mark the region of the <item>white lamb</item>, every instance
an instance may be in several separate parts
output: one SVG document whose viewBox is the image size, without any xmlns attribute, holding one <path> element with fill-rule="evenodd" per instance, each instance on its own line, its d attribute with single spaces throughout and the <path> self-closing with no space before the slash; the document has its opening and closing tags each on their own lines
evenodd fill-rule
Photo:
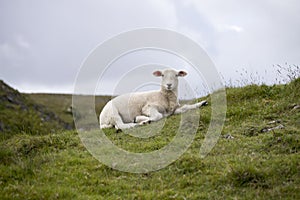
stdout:
<svg viewBox="0 0 300 200">
<path fill-rule="evenodd" d="M 178 94 L 178 77 L 183 77 L 188 74 L 184 71 L 178 71 L 171 69 L 167 69 L 163 71 L 157 71 L 153 72 L 153 76 L 162 77 L 161 86 L 161 90 L 157 91 L 139 92 L 126 94 L 116 97 L 108 102 L 103 109 L 100 115 L 100 129 L 114 127 L 117 129 L 125 129 L 148 123 L 159 120 L 170 115 L 183 113 L 189 110 L 198 108 L 202 106 L 207 104 L 207 101 L 202 101 L 198 103 L 190 105 L 186 105 L 180 106 L 177 98 Z"/>
</svg>

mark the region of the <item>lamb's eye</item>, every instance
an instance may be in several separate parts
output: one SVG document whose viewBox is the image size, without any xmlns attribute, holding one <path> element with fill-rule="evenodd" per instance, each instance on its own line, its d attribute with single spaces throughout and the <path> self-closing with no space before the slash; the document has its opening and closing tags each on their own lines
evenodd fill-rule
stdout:
<svg viewBox="0 0 300 200">
<path fill-rule="evenodd" d="M 163 73 L 161 76 L 164 77 Z"/>
</svg>

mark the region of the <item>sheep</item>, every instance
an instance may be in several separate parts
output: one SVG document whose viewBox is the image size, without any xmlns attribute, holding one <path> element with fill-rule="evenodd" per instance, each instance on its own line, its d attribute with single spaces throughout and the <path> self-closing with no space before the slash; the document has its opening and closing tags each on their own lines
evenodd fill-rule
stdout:
<svg viewBox="0 0 300 200">
<path fill-rule="evenodd" d="M 178 96 L 178 77 L 183 77 L 187 75 L 187 72 L 183 71 L 177 71 L 173 69 L 166 69 L 162 71 L 158 70 L 153 72 L 153 75 L 157 77 L 162 77 L 161 84 L 161 89 L 157 91 L 137 92 L 125 94 L 116 97 L 109 101 L 104 107 L 101 113 L 99 118 L 100 124 L 100 129 L 116 127 L 114 128 L 118 129 L 126 129 L 152 122 L 157 121 L 163 118 L 174 114 L 178 114 L 183 113 L 189 110 L 198 108 L 207 104 L 207 101 L 203 101 L 190 105 L 186 105 L 180 106 L 177 96 Z"/>
</svg>

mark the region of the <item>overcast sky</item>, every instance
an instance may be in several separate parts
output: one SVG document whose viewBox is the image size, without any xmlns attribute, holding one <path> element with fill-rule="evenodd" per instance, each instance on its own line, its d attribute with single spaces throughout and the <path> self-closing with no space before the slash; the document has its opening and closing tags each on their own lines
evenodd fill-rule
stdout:
<svg viewBox="0 0 300 200">
<path fill-rule="evenodd" d="M 300 1 L 296 0 L 182 0 L 178 1 L 172 0 L 34 0 L 0 0 L 0 78 L 22 92 L 39 92 L 72 93 L 75 79 L 82 62 L 96 46 L 115 35 L 128 30 L 146 27 L 152 27 L 167 28 L 186 35 L 201 45 L 206 51 L 226 81 L 230 79 L 234 80 L 239 78 L 239 73 L 244 69 L 250 73 L 257 73 L 269 82 L 275 79 L 273 64 L 285 65 L 285 63 L 299 65 L 300 61 Z M 102 93 L 110 93 L 109 89 Z"/>
</svg>

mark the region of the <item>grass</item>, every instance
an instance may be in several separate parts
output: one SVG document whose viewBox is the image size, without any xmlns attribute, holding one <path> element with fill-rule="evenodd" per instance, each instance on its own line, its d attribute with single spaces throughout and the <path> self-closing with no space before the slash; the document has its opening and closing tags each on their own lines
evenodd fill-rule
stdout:
<svg viewBox="0 0 300 200">
<path fill-rule="evenodd" d="M 40 135 L 52 133 L 60 129 L 68 128 L 68 124 L 63 121 L 54 113 L 48 110 L 47 108 L 37 104 L 30 99 L 27 95 L 21 94 L 17 91 L 13 89 L 6 84 L 0 80 L 0 134 L 0 141 L 6 140 L 16 134 L 20 133 L 24 133 L 32 135 Z"/>
<path fill-rule="evenodd" d="M 11 137 L 1 141 L 0 146 L 0 193 L 1 199 L 277 199 L 300 199 L 300 154 L 300 109 L 295 106 L 300 104 L 300 79 L 297 79 L 286 85 L 262 86 L 252 85 L 240 88 L 227 88 L 227 99 L 228 107 L 226 120 L 222 135 L 217 144 L 205 159 L 200 159 L 199 150 L 210 120 L 210 106 L 202 108 L 199 128 L 191 146 L 180 158 L 170 165 L 158 171 L 140 174 L 135 174 L 117 171 L 102 164 L 90 155 L 81 142 L 76 131 L 62 131 L 41 135 L 34 135 L 30 133 L 22 132 L 16 133 Z M 160 148 L 169 143 L 176 133 L 178 116 L 171 116 L 166 122 L 164 129 L 155 136 L 147 139 L 141 139 L 120 133 L 112 129 L 105 130 L 106 135 L 117 145 L 125 149 L 136 152 L 149 152 Z M 285 128 L 264 132 L 263 128 L 271 128 L 276 126 L 281 123 Z M 63 109 L 57 103 L 52 109 Z M 234 139 L 228 139 L 224 136 L 230 134 Z"/>
<path fill-rule="evenodd" d="M 47 107 L 49 109 L 59 115 L 60 118 L 69 123 L 73 123 L 72 113 L 72 109 L 71 111 L 70 108 L 72 104 L 72 96 L 67 94 L 46 94 L 38 93 L 35 93 L 31 94 L 25 94 L 36 103 Z"/>
<path fill-rule="evenodd" d="M 26 94 L 27 97 L 31 99 L 36 103 L 42 105 L 46 107 L 53 112 L 55 112 L 61 119 L 70 124 L 73 124 L 72 105 L 72 95 L 68 94 L 57 94 L 37 93 L 33 93 L 31 94 Z M 111 97 L 109 96 L 96 96 L 95 99 L 95 107 L 97 111 L 97 115 L 99 115 L 101 110 L 105 104 Z"/>
</svg>

